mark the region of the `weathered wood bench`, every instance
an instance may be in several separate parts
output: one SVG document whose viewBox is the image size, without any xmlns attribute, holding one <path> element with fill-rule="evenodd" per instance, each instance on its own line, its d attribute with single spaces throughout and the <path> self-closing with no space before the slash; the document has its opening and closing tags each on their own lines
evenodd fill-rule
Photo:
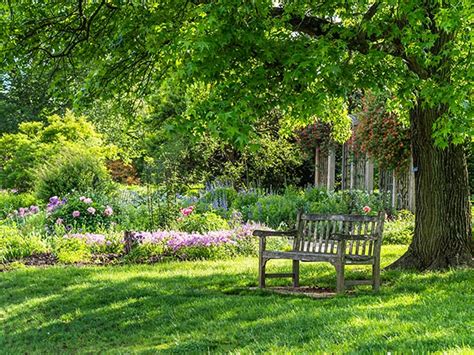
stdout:
<svg viewBox="0 0 474 355">
<path fill-rule="evenodd" d="M 337 276 L 337 293 L 343 293 L 346 286 L 357 285 L 372 285 L 374 291 L 378 291 L 380 284 L 380 260 L 383 226 L 385 214 L 380 212 L 378 216 L 340 215 L 322 215 L 298 213 L 296 229 L 288 231 L 272 231 L 256 230 L 253 234 L 259 237 L 259 287 L 264 289 L 266 278 L 285 277 L 292 277 L 294 287 L 299 287 L 299 262 L 329 262 L 335 267 Z M 372 280 L 344 280 L 344 266 L 353 264 L 372 265 Z M 265 272 L 267 261 L 272 259 L 289 259 L 293 261 L 292 273 L 274 274 L 269 274 Z M 266 238 L 272 236 L 284 236 L 292 238 L 292 251 L 278 251 L 266 250 Z"/>
</svg>

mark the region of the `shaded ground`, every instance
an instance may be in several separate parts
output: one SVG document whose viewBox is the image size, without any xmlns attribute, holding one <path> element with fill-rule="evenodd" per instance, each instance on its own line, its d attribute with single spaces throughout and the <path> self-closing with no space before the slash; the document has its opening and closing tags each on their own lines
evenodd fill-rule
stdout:
<svg viewBox="0 0 474 355">
<path fill-rule="evenodd" d="M 228 261 L 174 262 L 151 265 L 93 267 L 66 267 L 26 268 L 0 274 L 0 353 L 115 352 L 245 352 L 335 352 L 350 351 L 370 353 L 376 351 L 442 351 L 468 353 L 474 350 L 474 298 L 473 294 L 474 270 L 464 270 L 423 274 L 393 271 L 383 272 L 383 285 L 379 294 L 372 294 L 369 287 L 361 287 L 349 296 L 322 299 L 274 294 L 250 289 L 256 286 L 257 258 L 242 258 Z M 328 264 L 303 264 L 301 269 L 302 285 L 332 288 L 335 283 L 335 271 Z M 386 266 L 404 252 L 404 247 L 384 247 L 382 260 Z M 368 276 L 368 268 L 354 267 L 347 273 L 348 279 Z M 269 262 L 269 269 L 276 272 L 288 271 L 291 262 Z M 290 280 L 269 280 L 269 285 L 290 285 Z"/>
</svg>

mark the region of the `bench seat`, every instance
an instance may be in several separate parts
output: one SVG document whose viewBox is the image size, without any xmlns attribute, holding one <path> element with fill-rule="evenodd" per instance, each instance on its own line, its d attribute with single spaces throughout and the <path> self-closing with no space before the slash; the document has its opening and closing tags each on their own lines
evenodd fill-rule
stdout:
<svg viewBox="0 0 474 355">
<path fill-rule="evenodd" d="M 336 268 L 337 282 L 337 293 L 343 293 L 346 286 L 360 284 L 371 284 L 376 292 L 379 288 L 380 282 L 380 256 L 383 226 L 385 214 L 381 213 L 377 216 L 337 215 L 322 215 L 298 213 L 296 229 L 288 231 L 266 231 L 258 230 L 254 231 L 254 235 L 260 237 L 259 248 L 259 287 L 264 288 L 266 277 L 292 277 L 294 287 L 299 287 L 299 262 L 329 262 Z M 344 281 L 344 265 L 372 265 L 372 280 L 358 280 Z M 273 274 L 267 274 L 265 270 L 267 262 L 273 259 L 287 259 L 293 261 L 293 269 L 291 273 Z M 266 250 L 266 241 L 267 237 L 288 237 L 292 242 L 292 251 Z"/>
</svg>

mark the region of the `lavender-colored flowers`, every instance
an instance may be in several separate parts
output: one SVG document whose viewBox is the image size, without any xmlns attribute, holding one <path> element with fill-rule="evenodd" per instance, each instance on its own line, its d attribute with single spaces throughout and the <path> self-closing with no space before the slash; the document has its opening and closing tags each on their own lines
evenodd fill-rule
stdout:
<svg viewBox="0 0 474 355">
<path fill-rule="evenodd" d="M 62 199 L 62 201 L 58 196 L 54 196 L 49 199 L 49 202 L 46 208 L 47 212 L 51 213 L 52 212 L 58 208 L 66 203 L 67 201 L 66 199 Z"/>
<path fill-rule="evenodd" d="M 80 211 L 76 210 L 72 212 L 72 216 L 75 218 L 76 218 L 80 217 Z"/>
<path fill-rule="evenodd" d="M 13 214 L 8 215 L 11 217 L 17 216 L 16 217 L 24 218 L 35 214 L 36 214 L 40 212 L 40 208 L 38 206 L 34 205 L 33 205 L 29 207 L 21 207 L 17 210 L 13 211 Z"/>
</svg>

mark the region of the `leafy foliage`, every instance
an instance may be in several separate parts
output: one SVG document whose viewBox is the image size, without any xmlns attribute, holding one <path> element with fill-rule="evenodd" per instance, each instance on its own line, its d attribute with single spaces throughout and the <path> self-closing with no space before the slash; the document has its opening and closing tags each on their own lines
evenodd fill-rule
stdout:
<svg viewBox="0 0 474 355">
<path fill-rule="evenodd" d="M 101 138 L 95 131 L 93 126 L 82 117 L 77 117 L 69 111 L 62 117 L 55 115 L 48 117 L 46 124 L 38 122 L 29 122 L 20 124 L 18 133 L 4 134 L 0 137 L 0 155 L 2 159 L 0 173 L 0 185 L 6 188 L 12 188 L 26 190 L 33 187 L 39 169 L 47 163 L 53 164 L 62 155 L 66 155 L 66 151 L 82 152 L 84 154 L 95 155 L 99 159 L 103 159 L 108 156 L 113 156 L 115 152 L 115 147 L 103 145 Z"/>
<path fill-rule="evenodd" d="M 79 149 L 65 149 L 57 154 L 54 160 L 52 159 L 36 171 L 36 175 L 35 192 L 39 199 L 46 201 L 52 196 L 64 196 L 70 193 L 75 193 L 84 194 L 92 191 L 98 194 L 104 194 L 108 192 L 112 189 L 112 180 L 106 168 L 104 159 L 90 151 Z"/>
<path fill-rule="evenodd" d="M 193 213 L 188 216 L 181 217 L 177 225 L 179 230 L 191 233 L 193 232 L 197 232 L 201 233 L 211 231 L 221 230 L 225 229 L 229 229 L 229 225 L 226 220 L 217 214 L 212 212 L 206 212 L 202 213 Z"/>
</svg>

